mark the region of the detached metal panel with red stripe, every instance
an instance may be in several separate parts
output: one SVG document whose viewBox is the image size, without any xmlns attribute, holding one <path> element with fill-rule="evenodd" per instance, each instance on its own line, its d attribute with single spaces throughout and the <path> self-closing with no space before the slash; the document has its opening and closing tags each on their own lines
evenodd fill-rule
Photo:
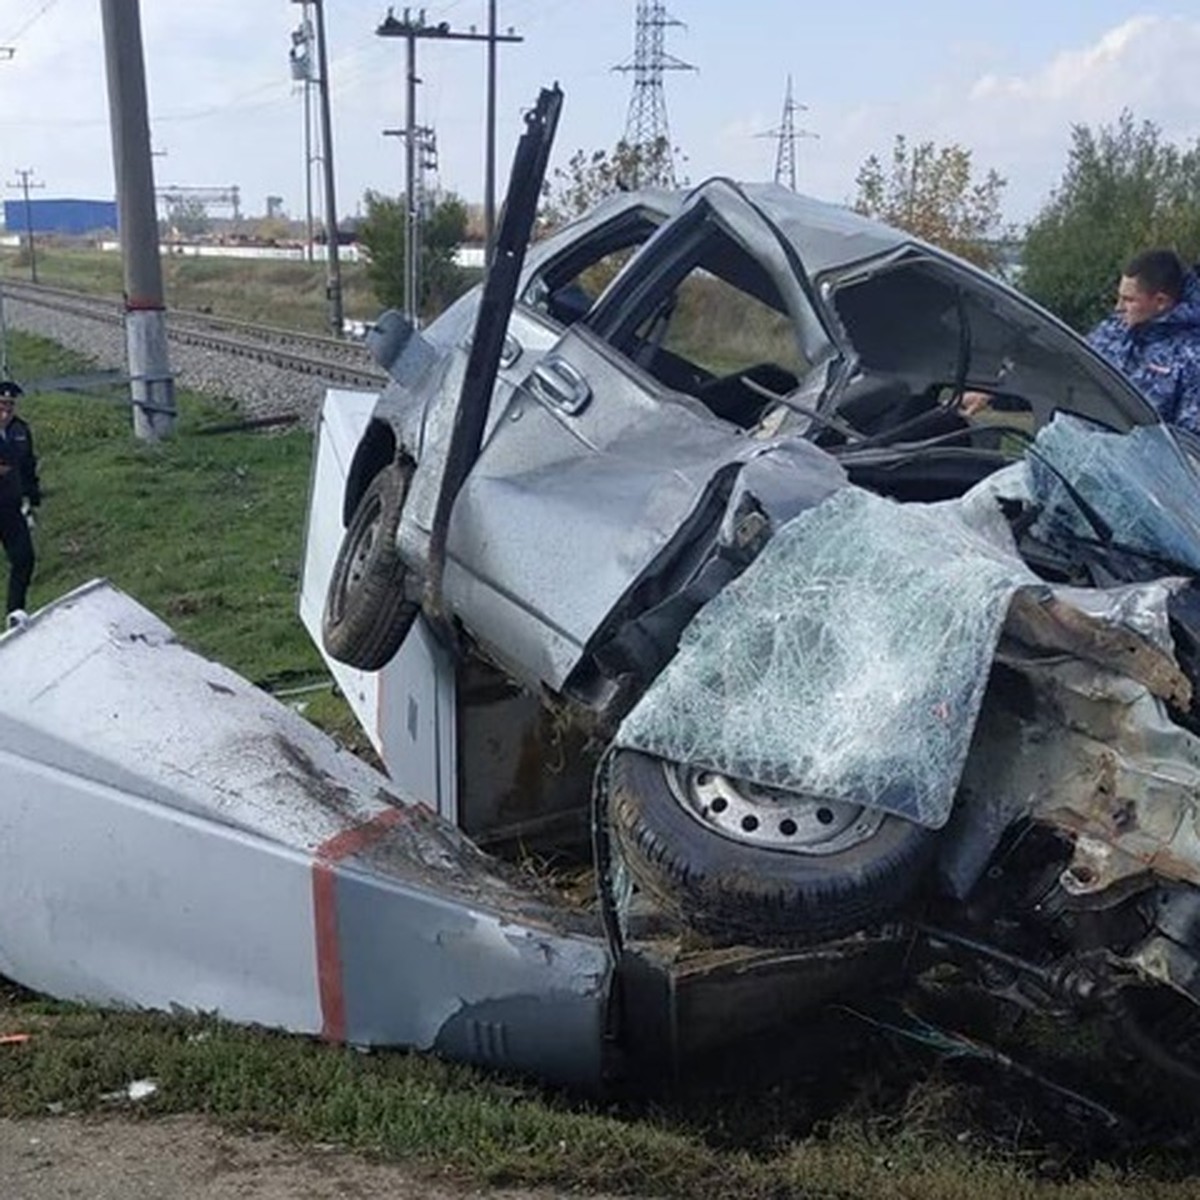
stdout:
<svg viewBox="0 0 1200 1200">
<path fill-rule="evenodd" d="M 0 641 L 0 975 L 58 997 L 153 1009 L 188 1009 L 356 1044 L 431 1049 L 455 1058 L 585 1084 L 602 1078 L 612 959 L 593 920 L 518 881 L 432 810 L 396 795 L 387 779 L 233 672 L 187 651 L 161 621 L 111 586 L 98 580 L 60 599 Z"/>
</svg>

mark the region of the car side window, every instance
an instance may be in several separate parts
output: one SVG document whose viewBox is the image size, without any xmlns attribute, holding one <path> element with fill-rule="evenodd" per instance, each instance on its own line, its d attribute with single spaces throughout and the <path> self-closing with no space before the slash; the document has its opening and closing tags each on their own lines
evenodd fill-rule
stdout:
<svg viewBox="0 0 1200 1200">
<path fill-rule="evenodd" d="M 629 260 L 657 229 L 662 215 L 647 210 L 625 214 L 574 243 L 534 274 L 521 298 L 521 303 L 563 326 L 570 326 L 586 314 L 594 302 Z"/>
<path fill-rule="evenodd" d="M 663 264 L 646 266 L 647 284 L 636 291 L 620 320 L 602 335 L 622 354 L 669 389 L 693 395 L 719 417 L 747 429 L 755 425 L 774 397 L 792 392 L 807 371 L 784 300 L 767 269 L 717 222 L 705 221 L 681 247 L 665 251 Z"/>
</svg>

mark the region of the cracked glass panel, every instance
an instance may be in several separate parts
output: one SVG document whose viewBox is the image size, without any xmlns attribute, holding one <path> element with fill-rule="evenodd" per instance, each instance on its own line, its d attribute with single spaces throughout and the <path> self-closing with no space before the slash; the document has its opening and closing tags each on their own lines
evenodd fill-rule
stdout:
<svg viewBox="0 0 1200 1200">
<path fill-rule="evenodd" d="M 1112 433 L 1072 416 L 1061 414 L 1039 432 L 1033 451 L 1027 457 L 1031 492 L 1043 511 L 1032 532 L 1054 546 L 1079 538 L 1104 541 L 1109 532 L 1114 543 L 1162 561 L 1163 568 L 1200 570 L 1200 477 L 1166 425 L 1141 426 L 1125 434 Z M 1103 522 L 1099 532 L 1071 492 L 1072 488 Z M 1068 489 L 1060 475 L 1071 483 Z"/>
<path fill-rule="evenodd" d="M 948 818 L 1011 594 L 1020 585 L 1039 582 L 1017 557 L 1008 528 L 992 506 L 898 504 L 850 486 L 783 526 L 748 570 L 704 608 L 685 631 L 677 655 L 622 724 L 616 743 L 757 783 L 879 808 L 937 828 Z"/>
</svg>

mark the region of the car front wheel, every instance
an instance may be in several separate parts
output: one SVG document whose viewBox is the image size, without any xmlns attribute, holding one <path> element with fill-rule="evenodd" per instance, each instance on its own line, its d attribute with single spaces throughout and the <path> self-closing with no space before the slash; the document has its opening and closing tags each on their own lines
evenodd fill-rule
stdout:
<svg viewBox="0 0 1200 1200">
<path fill-rule="evenodd" d="M 399 649 L 420 607 L 407 596 L 406 587 L 408 572 L 396 548 L 397 526 L 413 471 L 412 464 L 402 460 L 380 471 L 369 484 L 346 530 L 328 588 L 323 623 L 323 646 L 335 658 L 361 670 L 377 670 L 387 663 Z"/>
<path fill-rule="evenodd" d="M 609 817 L 613 834 L 635 883 L 691 928 L 721 941 L 777 945 L 798 945 L 840 937 L 899 916 L 901 907 L 918 888 L 937 841 L 937 831 L 876 810 L 756 786 L 709 771 L 685 767 L 640 752 L 615 750 L 610 770 Z"/>
</svg>

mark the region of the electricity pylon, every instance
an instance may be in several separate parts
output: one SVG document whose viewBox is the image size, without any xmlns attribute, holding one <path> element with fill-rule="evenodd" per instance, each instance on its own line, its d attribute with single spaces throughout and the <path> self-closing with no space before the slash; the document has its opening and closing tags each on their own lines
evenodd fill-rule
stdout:
<svg viewBox="0 0 1200 1200">
<path fill-rule="evenodd" d="M 683 26 L 681 22 L 667 14 L 663 0 L 638 0 L 637 8 L 634 58 L 612 69 L 634 74 L 634 86 L 627 117 L 624 141 L 631 149 L 639 152 L 635 159 L 635 174 L 641 158 L 655 165 L 656 182 L 675 186 L 673 155 L 663 82 L 663 72 L 669 70 L 697 70 L 693 66 L 665 52 L 665 31 L 668 26 Z M 635 187 L 640 181 L 636 178 L 631 181 Z"/>
<path fill-rule="evenodd" d="M 818 139 L 819 135 L 809 130 L 796 128 L 795 113 L 807 110 L 805 106 L 795 101 L 793 97 L 792 77 L 789 73 L 781 123 L 777 129 L 768 131 L 757 136 L 770 137 L 777 139 L 777 146 L 774 181 L 796 191 L 796 156 L 795 145 L 797 140 L 803 138 Z"/>
</svg>

